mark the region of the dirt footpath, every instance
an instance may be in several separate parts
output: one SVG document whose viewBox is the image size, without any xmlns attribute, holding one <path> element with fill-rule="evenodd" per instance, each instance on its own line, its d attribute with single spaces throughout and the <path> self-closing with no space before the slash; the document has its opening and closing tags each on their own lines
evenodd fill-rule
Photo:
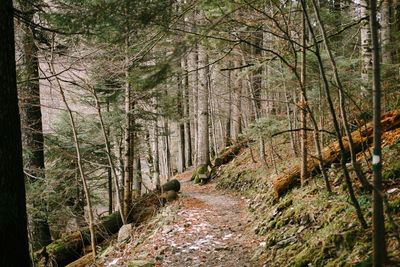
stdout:
<svg viewBox="0 0 400 267">
<path fill-rule="evenodd" d="M 169 204 L 176 207 L 164 212 L 163 222 L 140 246 L 128 244 L 124 254 L 131 254 L 131 259 L 145 260 L 155 264 L 155 266 L 240 266 L 260 266 L 256 261 L 257 250 L 261 249 L 260 244 L 250 232 L 250 223 L 244 212 L 246 202 L 244 198 L 240 198 L 224 192 L 215 190 L 215 183 L 204 185 L 194 185 L 190 180 L 191 172 L 186 172 L 178 177 L 181 183 L 181 191 L 179 201 Z M 108 262 L 107 266 L 117 266 L 123 262 L 114 260 L 115 265 Z M 125 264 L 130 261 L 124 260 Z"/>
</svg>

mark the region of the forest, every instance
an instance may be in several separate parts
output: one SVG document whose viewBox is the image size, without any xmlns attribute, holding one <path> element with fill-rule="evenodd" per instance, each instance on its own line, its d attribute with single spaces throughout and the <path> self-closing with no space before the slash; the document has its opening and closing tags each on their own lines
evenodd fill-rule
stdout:
<svg viewBox="0 0 400 267">
<path fill-rule="evenodd" d="M 400 266 L 400 0 L 38 0 L 4 0 L 0 7 L 0 208 L 0 266 L 341 266 Z"/>
</svg>

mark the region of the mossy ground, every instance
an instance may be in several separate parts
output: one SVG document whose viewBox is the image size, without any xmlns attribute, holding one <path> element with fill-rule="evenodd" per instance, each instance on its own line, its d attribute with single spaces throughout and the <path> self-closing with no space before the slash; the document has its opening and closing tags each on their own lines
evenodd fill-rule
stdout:
<svg viewBox="0 0 400 267">
<path fill-rule="evenodd" d="M 368 223 L 370 229 L 362 229 L 356 215 L 355 210 L 351 204 L 339 170 L 329 169 L 330 180 L 334 193 L 328 195 L 322 178 L 318 176 L 311 179 L 305 187 L 296 187 L 275 202 L 272 183 L 275 172 L 272 168 L 265 170 L 259 162 L 255 163 L 251 160 L 250 152 L 248 148 L 223 168 L 218 178 L 218 187 L 239 192 L 249 199 L 248 209 L 254 221 L 253 231 L 264 238 L 266 245 L 260 256 L 267 266 L 370 266 L 372 250 L 372 234 L 371 230 L 372 210 L 372 199 L 370 194 L 359 190 L 360 186 L 353 176 L 354 185 L 364 216 Z M 384 149 L 384 183 L 386 191 L 392 188 L 399 188 L 396 192 L 387 195 L 396 223 L 400 223 L 400 173 L 398 166 L 398 159 L 400 155 L 400 143 Z M 391 225 L 386 221 L 388 253 L 392 261 L 399 262 L 398 244 L 393 235 Z M 284 152 L 286 148 L 281 148 L 285 155 L 278 166 L 278 171 L 288 168 L 288 162 L 294 163 L 296 159 L 291 158 L 289 151 Z M 371 174 L 366 161 L 362 159 L 367 178 L 371 180 Z"/>
</svg>

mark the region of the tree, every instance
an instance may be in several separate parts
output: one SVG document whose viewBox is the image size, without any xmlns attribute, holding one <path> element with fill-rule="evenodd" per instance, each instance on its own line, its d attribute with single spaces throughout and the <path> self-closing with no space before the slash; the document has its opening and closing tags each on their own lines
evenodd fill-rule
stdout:
<svg viewBox="0 0 400 267">
<path fill-rule="evenodd" d="M 370 0 L 370 26 L 372 38 L 373 80 L 372 88 L 373 108 L 373 123 L 374 121 L 373 134 L 374 137 L 373 142 L 373 172 L 374 176 L 373 181 L 374 188 L 373 193 L 373 266 L 384 266 L 387 258 L 386 251 L 385 232 L 384 215 L 382 191 L 382 168 L 381 135 L 381 96 L 380 73 L 380 64 L 378 36 L 378 27 L 376 7 L 376 0 Z"/>
<path fill-rule="evenodd" d="M 361 17 L 366 18 L 361 28 L 360 33 L 361 49 L 360 53 L 361 57 L 361 76 L 362 84 L 361 88 L 365 96 L 371 96 L 371 89 L 369 85 L 371 78 L 371 66 L 372 62 L 371 47 L 371 34 L 369 24 L 368 11 L 369 5 L 368 0 L 361 0 L 360 3 Z"/>
<path fill-rule="evenodd" d="M 38 34 L 33 23 L 33 18 L 36 12 L 35 8 L 32 4 L 25 1 L 18 1 L 20 8 L 24 15 L 24 20 L 22 24 L 23 62 L 23 72 L 25 81 L 19 85 L 19 93 L 21 109 L 21 122 L 23 147 L 26 152 L 24 154 L 24 167 L 28 177 L 27 182 L 35 185 L 31 187 L 35 189 L 41 188 L 45 177 L 44 167 L 44 152 L 43 150 L 44 142 L 42 126 L 42 118 L 40 97 L 38 48 L 36 44 L 36 35 Z M 34 192 L 33 203 L 28 203 L 33 205 L 32 211 L 30 215 L 31 221 L 32 240 L 31 241 L 33 250 L 37 250 L 51 242 L 51 237 L 47 217 L 47 212 L 44 208 L 41 197 Z"/>
<path fill-rule="evenodd" d="M 16 83 L 16 72 L 15 57 L 14 34 L 13 11 L 12 0 L 5 0 L 0 6 L 0 32 L 1 36 L 0 40 L 0 44 L 2 48 L 0 52 L 0 120 L 0 127 L 2 134 L 0 141 L 0 186 L 1 190 L 0 195 L 0 242 L 2 249 L 0 260 L 0 266 L 30 266 L 28 243 L 26 205 L 23 168 L 22 159 L 22 147 Z"/>
<path fill-rule="evenodd" d="M 302 14 L 302 27 L 301 46 L 302 44 L 301 53 L 301 73 L 300 75 L 302 87 L 301 94 L 301 101 L 303 106 L 301 110 L 301 142 L 300 141 L 301 147 L 301 184 L 304 185 L 306 181 L 308 175 L 307 164 L 307 132 L 305 129 L 307 128 L 306 119 L 307 114 L 306 109 L 306 104 L 307 106 L 306 99 L 307 99 L 306 94 L 306 34 L 307 30 L 305 16 L 304 11 Z M 302 5 L 305 6 L 305 2 L 306 1 L 302 0 Z"/>
<path fill-rule="evenodd" d="M 206 49 L 204 45 L 200 43 L 198 52 L 199 62 L 199 76 L 198 99 L 198 151 L 197 166 L 202 169 L 208 166 L 210 162 L 209 151 L 209 131 L 208 126 L 209 121 L 208 106 L 209 89 L 208 74 L 209 76 L 208 67 L 208 57 Z"/>
</svg>

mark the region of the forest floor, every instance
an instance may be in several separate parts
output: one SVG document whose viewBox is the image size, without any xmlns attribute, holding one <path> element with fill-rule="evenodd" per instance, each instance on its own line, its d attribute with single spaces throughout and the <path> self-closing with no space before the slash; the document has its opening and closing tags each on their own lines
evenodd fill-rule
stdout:
<svg viewBox="0 0 400 267">
<path fill-rule="evenodd" d="M 216 190 L 213 182 L 203 185 L 194 185 L 190 179 L 193 174 L 190 170 L 176 177 L 181 183 L 181 190 L 179 199 L 170 203 L 150 222 L 133 230 L 131 243 L 114 244 L 113 252 L 106 256 L 102 262 L 102 266 L 242 266 L 261 266 L 257 261 L 257 252 L 260 247 L 265 246 L 265 242 L 259 242 L 251 231 L 251 221 L 246 215 L 245 211 L 248 204 L 244 197 L 239 197 L 231 193 Z"/>
</svg>

